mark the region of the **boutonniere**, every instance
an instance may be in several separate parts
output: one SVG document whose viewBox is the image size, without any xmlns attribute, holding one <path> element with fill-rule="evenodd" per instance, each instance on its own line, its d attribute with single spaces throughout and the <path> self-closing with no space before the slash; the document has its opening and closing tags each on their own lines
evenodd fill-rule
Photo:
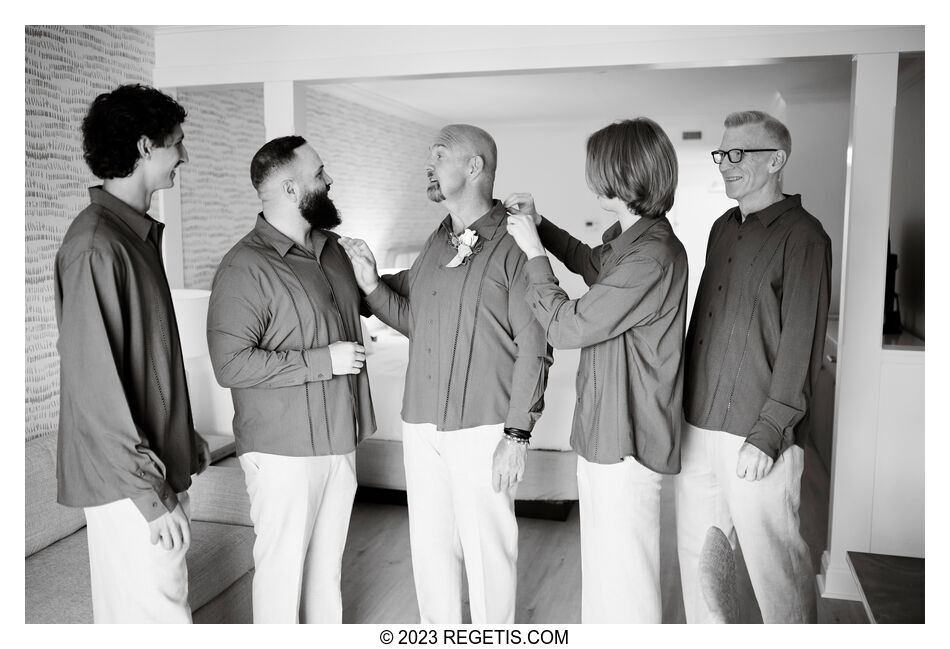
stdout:
<svg viewBox="0 0 950 649">
<path fill-rule="evenodd" d="M 468 259 L 481 250 L 482 244 L 476 232 L 470 229 L 466 229 L 460 236 L 450 232 L 449 235 L 449 242 L 457 251 L 456 256 L 445 266 L 448 268 L 453 268 L 467 263 Z"/>
</svg>

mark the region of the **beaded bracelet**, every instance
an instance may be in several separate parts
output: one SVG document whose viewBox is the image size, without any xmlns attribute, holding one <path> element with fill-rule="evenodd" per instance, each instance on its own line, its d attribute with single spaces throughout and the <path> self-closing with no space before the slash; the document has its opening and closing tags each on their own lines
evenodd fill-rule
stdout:
<svg viewBox="0 0 950 649">
<path fill-rule="evenodd" d="M 505 428 L 504 431 L 505 438 L 513 442 L 523 445 L 528 445 L 530 438 L 530 432 L 521 429 L 513 428 Z"/>
</svg>

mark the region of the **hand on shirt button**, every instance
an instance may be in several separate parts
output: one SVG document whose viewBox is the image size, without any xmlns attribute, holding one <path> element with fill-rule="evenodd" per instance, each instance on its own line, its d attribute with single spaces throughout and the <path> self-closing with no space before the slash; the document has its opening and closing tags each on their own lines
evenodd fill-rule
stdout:
<svg viewBox="0 0 950 649">
<path fill-rule="evenodd" d="M 359 343 L 344 341 L 339 341 L 329 345 L 332 371 L 334 375 L 355 374 L 359 374 L 365 363 L 365 348 Z"/>
<path fill-rule="evenodd" d="M 774 461 L 768 455 L 753 445 L 746 442 L 741 447 L 738 454 L 737 467 L 737 476 L 748 481 L 757 481 L 762 479 L 771 471 Z"/>
</svg>

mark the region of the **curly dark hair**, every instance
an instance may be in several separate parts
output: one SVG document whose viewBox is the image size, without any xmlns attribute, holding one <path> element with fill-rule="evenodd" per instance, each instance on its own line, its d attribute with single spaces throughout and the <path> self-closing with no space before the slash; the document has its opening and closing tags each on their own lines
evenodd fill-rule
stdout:
<svg viewBox="0 0 950 649">
<path fill-rule="evenodd" d="M 177 125 L 184 122 L 187 114 L 184 108 L 169 96 L 154 88 L 140 84 L 121 85 L 111 92 L 101 94 L 92 102 L 82 124 L 84 158 L 92 173 L 100 179 L 123 178 L 131 175 L 139 158 L 137 143 L 140 137 L 144 135 L 161 146 Z"/>
</svg>

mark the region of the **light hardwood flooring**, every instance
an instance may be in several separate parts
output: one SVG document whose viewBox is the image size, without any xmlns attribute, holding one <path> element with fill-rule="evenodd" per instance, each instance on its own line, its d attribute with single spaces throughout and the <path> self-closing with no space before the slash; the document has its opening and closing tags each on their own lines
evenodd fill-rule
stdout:
<svg viewBox="0 0 950 649">
<path fill-rule="evenodd" d="M 344 623 L 417 623 L 418 616 L 409 549 L 409 530 L 406 506 L 357 501 L 354 506 L 343 563 Z M 519 549 L 516 623 L 579 623 L 581 577 L 579 527 L 579 509 L 575 504 L 565 522 L 519 517 Z M 802 485 L 801 530 L 812 551 L 812 561 L 817 573 L 827 537 L 829 480 L 814 450 L 808 446 Z M 663 519 L 661 525 L 661 585 L 663 597 L 664 622 L 685 623 L 675 547 L 675 525 L 672 480 L 665 479 L 662 492 Z M 866 623 L 867 619 L 860 602 L 818 598 L 819 623 Z M 738 580 L 744 622 L 762 622 L 744 565 L 740 558 Z M 469 620 L 466 606 L 465 621 Z"/>
</svg>

